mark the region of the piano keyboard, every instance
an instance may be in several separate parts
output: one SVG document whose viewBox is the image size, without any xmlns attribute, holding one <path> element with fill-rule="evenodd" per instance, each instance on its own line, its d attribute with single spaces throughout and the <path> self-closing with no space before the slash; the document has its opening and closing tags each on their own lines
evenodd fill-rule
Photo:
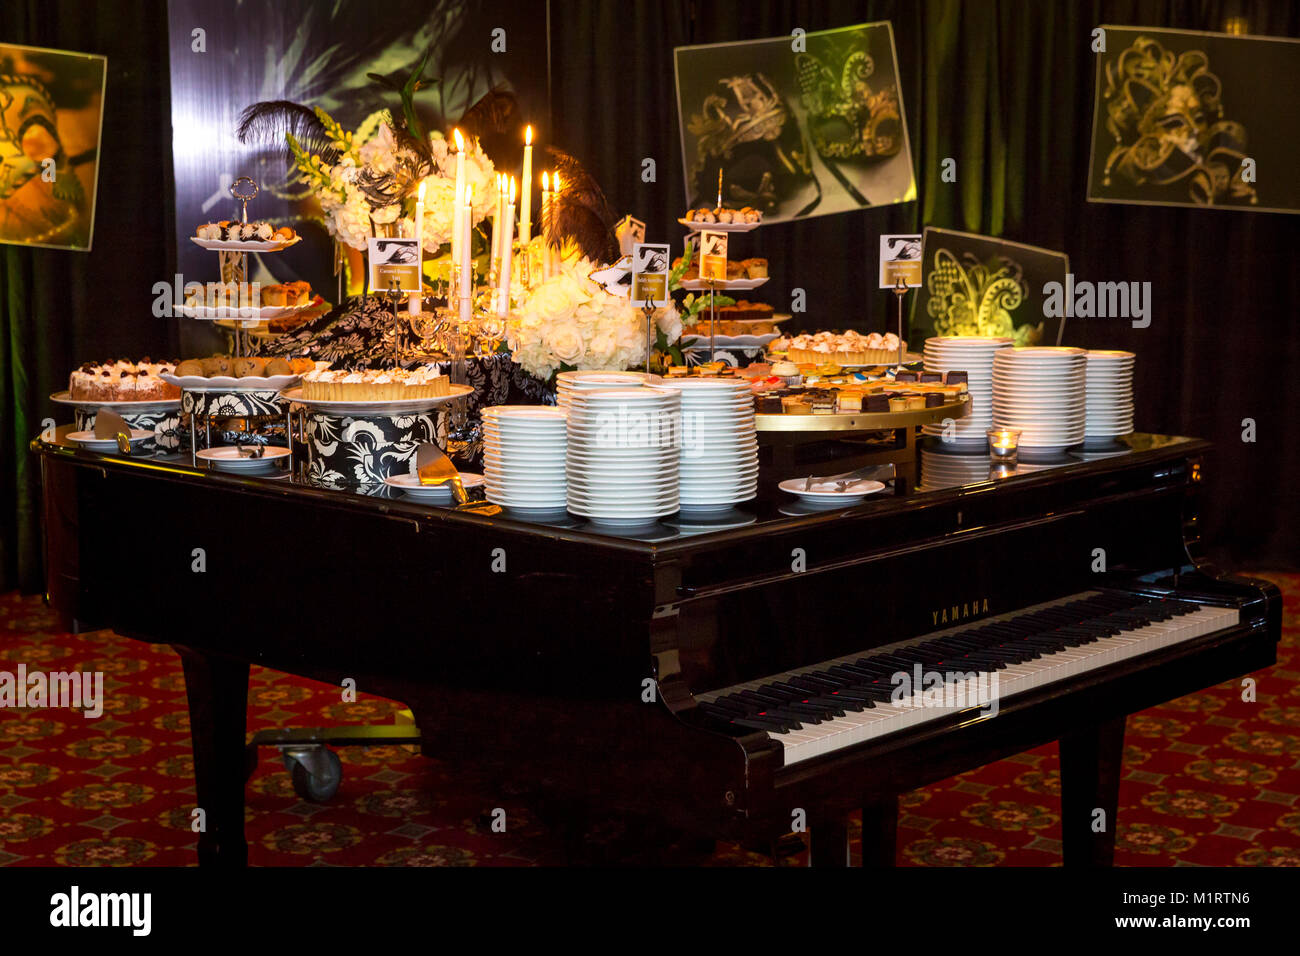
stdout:
<svg viewBox="0 0 1300 956">
<path fill-rule="evenodd" d="M 714 723 L 747 730 L 762 730 L 783 744 L 786 767 L 972 708 L 991 714 L 998 701 L 1024 691 L 1069 678 L 1237 624 L 1240 611 L 1180 600 L 1156 599 L 1120 592 L 1090 592 L 968 625 L 953 628 L 697 696 L 698 707 Z M 920 688 L 910 687 L 917 676 L 943 674 L 923 680 Z M 901 685 L 905 692 L 895 701 L 895 689 Z"/>
</svg>

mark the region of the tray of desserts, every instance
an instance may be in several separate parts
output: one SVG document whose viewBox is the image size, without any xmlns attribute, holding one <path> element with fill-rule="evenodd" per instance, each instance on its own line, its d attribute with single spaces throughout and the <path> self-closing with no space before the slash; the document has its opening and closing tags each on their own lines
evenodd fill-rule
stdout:
<svg viewBox="0 0 1300 956">
<path fill-rule="evenodd" d="M 756 278 L 747 278 L 720 280 L 709 280 L 697 278 L 680 280 L 680 288 L 690 291 L 706 291 L 711 289 L 718 291 L 750 291 L 758 288 L 769 281 L 767 276 Z"/>
<path fill-rule="evenodd" d="M 311 292 L 310 285 L 305 282 L 294 282 L 259 287 L 256 305 L 246 299 L 241 301 L 237 284 L 207 283 L 202 295 L 196 290 L 188 292 L 184 302 L 176 306 L 178 314 L 188 318 L 228 322 L 230 327 L 250 327 L 262 322 L 294 316 L 324 304 L 324 300 Z"/>
<path fill-rule="evenodd" d="M 263 391 L 277 392 L 297 383 L 303 374 L 317 368 L 315 361 L 304 358 L 236 358 L 218 355 L 203 359 L 192 359 L 179 363 L 172 374 L 163 374 L 161 378 L 185 391 L 194 392 L 220 392 Z"/>
<path fill-rule="evenodd" d="M 781 335 L 776 331 L 760 334 L 725 334 L 719 330 L 713 335 L 712 344 L 716 347 L 751 348 L 762 348 Z M 684 331 L 681 337 L 682 347 L 689 349 L 707 348 L 711 341 L 708 332 L 708 323 L 704 322 L 694 328 L 700 331 Z M 717 327 L 724 323 L 718 322 Z"/>
<path fill-rule="evenodd" d="M 699 270 L 699 257 L 695 255 L 680 277 L 681 288 L 695 291 L 710 288 L 718 289 L 751 290 L 765 283 L 769 275 L 767 259 L 758 257 L 739 260 L 727 260 L 727 281 L 701 280 Z M 680 268 L 684 257 L 679 257 L 672 262 L 672 269 Z"/>
<path fill-rule="evenodd" d="M 699 207 L 689 210 L 684 217 L 678 219 L 678 223 L 695 233 L 704 230 L 731 232 L 746 232 L 759 227 L 762 223 L 762 211 L 747 206 L 740 209 Z"/>
<path fill-rule="evenodd" d="M 755 412 L 755 429 L 760 432 L 800 432 L 875 431 L 937 423 L 947 419 L 965 418 L 970 412 L 969 396 L 963 394 L 937 405 L 912 407 L 891 400 L 889 409 L 884 411 L 843 411 L 833 398 L 821 398 L 815 395 L 783 404 L 781 412 Z M 826 403 L 819 407 L 818 401 Z"/>
<path fill-rule="evenodd" d="M 300 387 L 282 391 L 282 397 L 314 411 L 350 415 L 385 415 L 418 413 L 474 393 L 471 385 L 453 385 L 436 364 L 426 364 L 410 369 L 341 369 L 319 368 L 303 375 Z"/>
<path fill-rule="evenodd" d="M 221 251 L 262 252 L 277 252 L 296 244 L 301 239 L 292 228 L 286 226 L 277 228 L 264 221 L 244 223 L 237 221 L 219 221 L 198 226 L 191 240 L 205 249 Z"/>
</svg>

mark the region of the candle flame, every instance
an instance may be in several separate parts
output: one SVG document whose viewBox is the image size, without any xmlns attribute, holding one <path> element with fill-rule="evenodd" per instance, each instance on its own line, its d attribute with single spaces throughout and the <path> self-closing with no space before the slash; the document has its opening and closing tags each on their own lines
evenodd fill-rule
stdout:
<svg viewBox="0 0 1300 956">
<path fill-rule="evenodd" d="M 558 173 L 552 173 L 552 179 L 553 191 L 558 193 L 562 189 L 560 177 Z"/>
<path fill-rule="evenodd" d="M 465 188 L 465 206 L 472 206 L 473 201 L 472 198 L 472 185 L 467 184 Z"/>
<path fill-rule="evenodd" d="M 425 201 L 426 193 L 427 180 L 421 179 L 418 190 L 418 201 L 422 203 Z"/>
<path fill-rule="evenodd" d="M 457 151 L 463 151 L 465 147 L 463 136 L 458 128 L 454 128 L 453 135 Z"/>
<path fill-rule="evenodd" d="M 542 187 L 543 191 L 549 191 L 549 187 L 548 172 L 542 172 L 541 177 L 542 183 Z"/>
<path fill-rule="evenodd" d="M 531 125 L 526 126 L 525 141 L 526 145 L 531 145 L 532 141 L 532 129 Z"/>
</svg>

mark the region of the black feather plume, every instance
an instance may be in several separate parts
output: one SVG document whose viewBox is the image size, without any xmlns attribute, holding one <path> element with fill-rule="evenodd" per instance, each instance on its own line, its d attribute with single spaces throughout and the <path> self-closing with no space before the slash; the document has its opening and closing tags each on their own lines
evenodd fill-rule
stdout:
<svg viewBox="0 0 1300 956">
<path fill-rule="evenodd" d="M 240 142 L 273 150 L 281 154 L 288 163 L 294 160 L 285 140 L 285 133 L 291 133 L 307 153 L 320 155 L 324 163 L 332 164 L 338 160 L 338 151 L 331 143 L 324 126 L 311 108 L 286 100 L 256 102 L 246 108 L 241 114 L 237 135 Z"/>
<path fill-rule="evenodd" d="M 500 133 L 506 129 L 517 110 L 517 99 L 514 93 L 501 86 L 497 86 L 487 92 L 466 111 L 457 125 L 464 131 L 480 138 L 490 133 Z"/>
<path fill-rule="evenodd" d="M 549 145 L 546 150 L 561 181 L 561 190 L 552 200 L 553 215 L 546 225 L 546 241 L 550 245 L 559 247 L 565 238 L 570 238 L 577 243 L 586 257 L 598 262 L 611 261 L 618 244 L 612 229 L 613 212 L 601 187 L 575 156 Z"/>
</svg>

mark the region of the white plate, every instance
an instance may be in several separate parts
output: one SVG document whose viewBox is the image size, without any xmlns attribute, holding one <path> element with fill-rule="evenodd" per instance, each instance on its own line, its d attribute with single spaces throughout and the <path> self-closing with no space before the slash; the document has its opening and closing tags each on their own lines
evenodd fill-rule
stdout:
<svg viewBox="0 0 1300 956">
<path fill-rule="evenodd" d="M 96 438 L 93 431 L 74 431 L 66 435 L 67 439 L 76 442 L 87 450 L 99 452 L 118 452 L 116 438 L 102 439 Z M 154 431 L 133 428 L 129 430 L 129 442 L 133 446 L 141 442 L 154 437 Z"/>
<path fill-rule="evenodd" d="M 296 235 L 293 239 L 287 242 L 218 240 L 200 239 L 194 235 L 189 238 L 203 249 L 223 251 L 258 252 L 277 252 L 288 248 L 301 240 L 301 235 Z"/>
<path fill-rule="evenodd" d="M 76 400 L 69 398 L 69 391 L 64 391 L 54 393 L 48 397 L 53 403 L 91 410 L 101 408 L 128 413 L 139 413 L 174 410 L 180 408 L 181 398 L 153 400 L 101 401 Z"/>
<path fill-rule="evenodd" d="M 760 335 L 743 335 L 737 336 L 715 335 L 713 339 L 714 348 L 760 348 L 780 337 L 780 333 L 765 333 Z M 710 341 L 708 334 L 690 333 L 683 333 L 681 340 L 683 348 L 692 351 L 702 351 L 708 349 Z"/>
<path fill-rule="evenodd" d="M 751 231 L 762 225 L 762 221 L 735 223 L 737 222 L 723 223 L 717 222 L 711 223 L 679 218 L 678 222 L 692 233 L 697 233 L 702 231 L 745 232 Z"/>
<path fill-rule="evenodd" d="M 256 309 L 250 308 L 245 309 L 238 306 L 192 306 L 182 303 L 175 306 L 177 313 L 184 317 L 200 320 L 230 320 L 238 322 L 262 322 L 293 315 L 315 307 L 317 303 L 314 301 L 291 307 L 265 306 Z"/>
<path fill-rule="evenodd" d="M 454 497 L 451 485 L 447 483 L 440 485 L 421 485 L 418 475 L 402 474 L 387 477 L 383 480 L 385 484 L 401 489 L 407 496 L 418 499 L 450 500 Z M 484 485 L 484 476 L 472 473 L 462 472 L 460 476 L 463 487 L 467 489 Z"/>
<path fill-rule="evenodd" d="M 400 414 L 426 411 L 438 405 L 470 395 L 474 390 L 472 386 L 452 384 L 450 395 L 416 399 L 399 399 L 383 401 L 333 401 L 301 398 L 301 388 L 286 389 L 282 393 L 282 398 L 315 410 L 337 414 Z"/>
<path fill-rule="evenodd" d="M 209 377 L 193 375 L 178 377 L 169 373 L 158 376 L 164 381 L 192 392 L 276 391 L 280 391 L 297 383 L 302 378 L 300 374 L 269 376 L 246 376 L 238 378 L 226 375 Z"/>
<path fill-rule="evenodd" d="M 234 472 L 254 472 L 268 470 L 274 467 L 275 462 L 290 455 L 290 449 L 278 446 L 265 446 L 265 454 L 259 458 L 251 458 L 241 457 L 237 448 L 232 446 L 221 446 L 213 448 L 201 449 L 196 452 L 197 458 L 208 462 L 211 470 Z"/>
<path fill-rule="evenodd" d="M 796 495 L 801 499 L 821 502 L 828 501 L 841 501 L 850 503 L 863 500 L 868 495 L 877 493 L 886 487 L 882 482 L 866 479 L 855 481 L 842 492 L 834 490 L 835 482 L 815 483 L 811 489 L 804 490 L 805 478 L 783 480 L 778 486 L 783 491 Z"/>
</svg>

